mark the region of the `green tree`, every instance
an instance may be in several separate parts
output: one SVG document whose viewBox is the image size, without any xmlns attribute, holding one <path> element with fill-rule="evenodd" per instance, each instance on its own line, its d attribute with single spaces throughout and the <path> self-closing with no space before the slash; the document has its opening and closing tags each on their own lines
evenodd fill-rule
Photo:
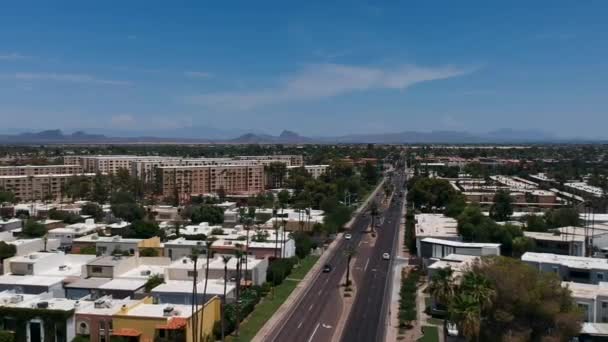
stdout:
<svg viewBox="0 0 608 342">
<path fill-rule="evenodd" d="M 525 230 L 529 231 L 540 232 L 546 232 L 548 229 L 545 219 L 543 216 L 535 215 L 526 215 L 524 218 L 525 226 Z"/>
<path fill-rule="evenodd" d="M 577 210 L 573 208 L 562 208 L 558 209 L 552 210 L 545 214 L 545 220 L 549 228 L 557 228 L 569 226 L 580 226 L 581 222 L 579 214 Z"/>
<path fill-rule="evenodd" d="M 470 341 L 478 340 L 480 334 L 481 324 L 481 320 L 480 316 L 481 310 L 477 301 L 470 295 L 466 293 L 463 293 L 456 295 L 450 305 L 449 309 L 450 319 L 458 324 L 458 326 L 463 335 Z"/>
<path fill-rule="evenodd" d="M 221 224 L 224 220 L 224 214 L 222 209 L 218 207 L 210 205 L 200 205 L 202 206 L 197 206 L 191 209 L 191 215 L 190 219 L 193 224 L 197 224 L 203 222 L 207 222 L 211 225 Z"/>
<path fill-rule="evenodd" d="M 8 244 L 4 241 L 0 241 L 0 261 L 1 263 L 4 259 L 9 258 L 15 256 L 16 252 L 16 246 L 12 244 Z"/>
<path fill-rule="evenodd" d="M 120 218 L 128 222 L 132 222 L 136 221 L 141 220 L 145 217 L 146 213 L 143 207 L 137 204 L 125 202 L 126 203 L 116 203 L 111 205 L 111 209 L 112 213 L 115 217 Z"/>
<path fill-rule="evenodd" d="M 346 277 L 345 286 L 349 287 L 351 283 L 350 278 L 350 273 L 351 261 L 352 257 L 356 255 L 356 250 L 353 246 L 349 246 L 345 249 L 344 254 L 347 258 L 347 262 Z"/>
<path fill-rule="evenodd" d="M 145 292 L 148 293 L 153 289 L 159 285 L 164 283 L 164 279 L 162 275 L 160 274 L 154 274 L 149 277 L 146 282 L 144 286 Z"/>
<path fill-rule="evenodd" d="M 516 257 L 522 257 L 520 256 L 529 251 L 532 252 L 535 250 L 535 242 L 533 239 L 523 236 L 519 237 L 516 237 L 513 241 L 513 256 Z"/>
<path fill-rule="evenodd" d="M 25 224 L 23 229 L 22 232 L 25 237 L 34 238 L 40 237 L 44 236 L 47 232 L 46 227 L 33 219 L 28 219 Z"/>
<path fill-rule="evenodd" d="M 498 190 L 494 197 L 493 204 L 490 210 L 490 217 L 497 221 L 508 221 L 513 213 L 512 199 L 508 191 Z"/>
<path fill-rule="evenodd" d="M 87 203 L 81 207 L 81 214 L 83 215 L 87 215 L 92 217 L 97 221 L 101 221 L 104 217 L 104 213 L 102 207 L 95 203 Z"/>
<path fill-rule="evenodd" d="M 17 201 L 17 199 L 14 193 L 10 191 L 3 189 L 5 188 L 0 188 L 0 204 L 3 203 L 16 203 Z"/>
<path fill-rule="evenodd" d="M 438 307 L 445 308 L 451 301 L 454 296 L 455 292 L 455 287 L 453 281 L 454 276 L 453 271 L 450 267 L 440 269 L 432 276 L 430 281 L 429 288 L 430 293 Z"/>
<path fill-rule="evenodd" d="M 559 341 L 566 341 L 579 333 L 582 321 L 582 315 L 571 295 L 570 290 L 561 286 L 561 281 L 555 274 L 548 272 L 539 272 L 534 268 L 516 259 L 501 257 L 483 258 L 481 263 L 473 267 L 470 272 L 476 273 L 487 279 L 495 294 L 491 303 L 486 307 L 478 306 L 481 310 L 480 340 L 503 340 L 508 336 L 517 340 L 536 341 L 546 340 Z M 468 297 L 460 308 L 453 313 L 458 317 L 465 317 L 472 313 L 463 309 L 470 305 L 469 301 L 476 302 L 467 292 L 462 292 Z M 467 328 L 470 332 L 467 337 L 475 337 L 474 329 Z"/>
<path fill-rule="evenodd" d="M 137 220 L 132 222 L 131 226 L 124 235 L 124 237 L 137 238 L 147 239 L 153 237 L 157 236 L 161 236 L 161 232 L 157 223 L 152 221 L 146 220 Z"/>
</svg>

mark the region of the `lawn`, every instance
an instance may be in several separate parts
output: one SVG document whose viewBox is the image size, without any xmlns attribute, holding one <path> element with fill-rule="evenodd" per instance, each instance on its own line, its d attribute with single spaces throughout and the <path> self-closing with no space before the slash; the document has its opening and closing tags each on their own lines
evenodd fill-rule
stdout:
<svg viewBox="0 0 608 342">
<path fill-rule="evenodd" d="M 248 341 L 252 340 L 259 330 L 281 305 L 285 301 L 301 280 L 317 261 L 319 257 L 315 256 L 309 255 L 300 262 L 300 266 L 296 268 L 285 281 L 274 289 L 274 295 L 270 293 L 257 305 L 254 310 L 244 322 L 240 325 L 240 335 L 238 338 L 231 336 L 226 340 L 231 341 Z"/>
<path fill-rule="evenodd" d="M 438 342 L 439 340 L 439 330 L 437 327 L 433 326 L 423 326 L 424 335 L 422 338 L 418 339 L 418 342 Z"/>
</svg>

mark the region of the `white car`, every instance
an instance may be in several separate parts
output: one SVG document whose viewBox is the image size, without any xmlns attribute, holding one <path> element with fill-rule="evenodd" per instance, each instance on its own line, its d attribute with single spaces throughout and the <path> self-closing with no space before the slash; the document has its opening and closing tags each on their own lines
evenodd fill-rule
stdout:
<svg viewBox="0 0 608 342">
<path fill-rule="evenodd" d="M 352 235 L 347 233 L 347 234 L 344 235 L 344 237 L 346 240 L 350 240 L 352 237 Z"/>
<path fill-rule="evenodd" d="M 383 253 L 382 258 L 385 260 L 390 260 L 390 256 L 389 253 Z"/>
</svg>

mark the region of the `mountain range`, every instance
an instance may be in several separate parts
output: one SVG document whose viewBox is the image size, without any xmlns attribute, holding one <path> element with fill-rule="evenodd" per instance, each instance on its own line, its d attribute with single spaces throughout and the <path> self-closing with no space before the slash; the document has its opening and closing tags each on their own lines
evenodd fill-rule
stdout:
<svg viewBox="0 0 608 342">
<path fill-rule="evenodd" d="M 318 143 L 322 144 L 339 143 L 410 144 L 425 143 L 467 144 L 492 143 L 537 143 L 598 141 L 593 139 L 564 139 L 538 130 L 525 130 L 503 129 L 481 134 L 458 131 L 434 131 L 428 132 L 408 131 L 380 134 L 356 134 L 328 137 L 307 137 L 286 129 L 277 136 L 258 132 L 246 132 L 235 137 L 230 135 L 238 132 L 221 131 L 217 130 L 210 134 L 205 134 L 205 130 L 209 133 L 211 129 L 190 128 L 183 133 L 176 129 L 171 135 L 166 132 L 156 135 L 149 133 L 140 135 L 112 136 L 100 133 L 86 133 L 80 130 L 69 134 L 65 133 L 58 129 L 48 130 L 37 132 L 27 132 L 16 134 L 0 134 L 0 144 L 50 143 L 61 144 L 95 143 L 99 144 L 108 143 L 220 143 L 237 144 L 299 144 Z"/>
</svg>

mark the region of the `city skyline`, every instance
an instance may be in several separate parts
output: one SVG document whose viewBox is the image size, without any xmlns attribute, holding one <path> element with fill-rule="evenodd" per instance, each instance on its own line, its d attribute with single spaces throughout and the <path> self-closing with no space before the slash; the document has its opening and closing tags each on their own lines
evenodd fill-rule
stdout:
<svg viewBox="0 0 608 342">
<path fill-rule="evenodd" d="M 0 16 L 8 29 L 0 32 L 0 100 L 3 104 L 0 113 L 5 129 L 26 128 L 30 131 L 58 128 L 68 131 L 78 129 L 106 132 L 135 131 L 145 133 L 182 128 L 211 127 L 230 132 L 233 137 L 244 131 L 277 133 L 286 128 L 307 136 L 330 136 L 350 134 L 445 130 L 450 131 L 485 132 L 503 128 L 541 130 L 562 137 L 607 138 L 602 126 L 608 125 L 604 95 L 606 75 L 605 15 L 608 5 L 594 1 L 581 6 L 558 1 L 502 6 L 473 1 L 465 4 L 421 5 L 406 4 L 372 5 L 363 2 L 311 3 L 289 6 L 283 3 L 206 5 L 190 3 L 181 8 L 167 8 L 140 3 L 117 6 L 73 2 L 60 5 L 39 4 L 35 7 L 19 4 L 8 6 Z"/>
</svg>

